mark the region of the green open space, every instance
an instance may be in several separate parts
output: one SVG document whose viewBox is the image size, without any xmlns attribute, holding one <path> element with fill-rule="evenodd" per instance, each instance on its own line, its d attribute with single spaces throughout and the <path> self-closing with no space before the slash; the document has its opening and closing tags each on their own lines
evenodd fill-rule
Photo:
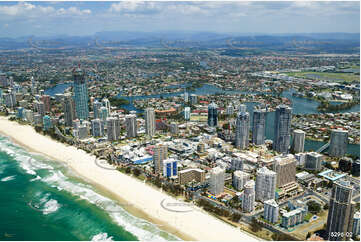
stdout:
<svg viewBox="0 0 361 242">
<path fill-rule="evenodd" d="M 287 72 L 289 73 L 284 73 L 289 76 L 293 76 L 294 77 L 307 79 L 314 80 L 321 80 L 333 82 L 347 82 L 358 81 L 360 80 L 360 76 L 352 73 L 341 73 L 321 72 Z"/>
</svg>

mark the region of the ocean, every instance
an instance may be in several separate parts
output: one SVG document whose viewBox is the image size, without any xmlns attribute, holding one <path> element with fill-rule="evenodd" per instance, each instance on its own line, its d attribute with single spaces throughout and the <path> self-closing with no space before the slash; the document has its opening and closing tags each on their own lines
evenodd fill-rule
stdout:
<svg viewBox="0 0 361 242">
<path fill-rule="evenodd" d="M 113 241 L 153 240 L 160 241 L 180 239 L 162 230 L 156 225 L 132 215 L 124 209 L 122 205 L 108 197 L 104 193 L 93 186 L 79 179 L 64 165 L 36 153 L 29 152 L 20 146 L 13 143 L 6 137 L 0 135 L 0 240 L 47 240 L 51 241 L 56 240 L 68 241 L 73 240 Z"/>
</svg>

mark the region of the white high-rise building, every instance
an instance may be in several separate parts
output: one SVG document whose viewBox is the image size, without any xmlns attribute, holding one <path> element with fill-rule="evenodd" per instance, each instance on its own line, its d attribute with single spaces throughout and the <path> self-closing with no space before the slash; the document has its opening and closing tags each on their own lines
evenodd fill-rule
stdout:
<svg viewBox="0 0 361 242">
<path fill-rule="evenodd" d="M 283 155 L 275 157 L 275 161 L 274 164 L 273 169 L 277 174 L 277 187 L 281 187 L 296 181 L 296 164 L 297 162 L 293 154 L 289 154 L 287 155 Z"/>
<path fill-rule="evenodd" d="M 179 131 L 178 124 L 174 122 L 173 121 L 170 125 L 170 132 L 173 134 L 178 134 Z"/>
<path fill-rule="evenodd" d="M 69 94 L 64 94 L 63 106 L 64 118 L 64 122 L 65 126 L 70 127 L 73 125 L 73 121 L 75 118 L 75 104 L 71 94 L 67 93 Z"/>
<path fill-rule="evenodd" d="M 93 104 L 93 109 L 94 119 L 99 119 L 100 117 L 100 108 L 102 107 L 102 103 L 97 100 L 95 100 Z"/>
<path fill-rule="evenodd" d="M 273 145 L 273 149 L 278 152 L 281 153 L 288 153 L 288 150 L 290 145 L 291 131 L 292 110 L 293 109 L 283 104 L 276 107 L 275 118 L 274 123 L 275 129 Z"/>
<path fill-rule="evenodd" d="M 266 109 L 255 109 L 253 112 L 252 131 L 252 143 L 254 143 L 256 145 L 260 145 L 264 144 L 265 140 L 265 131 L 266 125 L 265 127 L 266 113 Z"/>
<path fill-rule="evenodd" d="M 243 112 L 247 112 L 247 106 L 244 104 L 240 104 L 239 108 L 239 112 L 242 113 Z"/>
<path fill-rule="evenodd" d="M 228 116 L 233 115 L 234 111 L 234 109 L 232 105 L 230 104 L 229 104 L 226 109 L 227 116 L 228 115 L 230 115 Z"/>
<path fill-rule="evenodd" d="M 239 170 L 238 170 L 233 173 L 232 184 L 234 188 L 238 190 L 242 190 L 247 181 L 250 179 L 250 174 L 247 173 Z"/>
<path fill-rule="evenodd" d="M 184 119 L 186 120 L 190 120 L 190 107 L 185 107 L 184 110 Z"/>
<path fill-rule="evenodd" d="M 323 155 L 319 153 L 315 152 L 308 152 L 307 154 L 306 152 L 305 163 L 305 169 L 313 170 L 318 171 L 320 171 L 322 167 Z"/>
<path fill-rule="evenodd" d="M 222 168 L 218 167 L 216 167 L 212 169 L 210 173 L 210 187 L 209 191 L 214 195 L 216 196 L 222 193 L 223 193 L 224 189 L 225 173 L 225 172 Z"/>
<path fill-rule="evenodd" d="M 112 117 L 108 117 L 107 120 L 107 137 L 108 141 L 114 141 L 119 139 L 120 135 L 120 121 L 118 118 Z"/>
<path fill-rule="evenodd" d="M 301 130 L 298 129 L 293 131 L 293 138 L 292 142 L 291 149 L 294 153 L 299 153 L 304 152 L 305 134 L 305 132 Z"/>
<path fill-rule="evenodd" d="M 45 106 L 43 102 L 38 101 L 34 101 L 34 107 L 38 114 L 42 115 L 41 116 L 42 118 L 45 114 Z"/>
<path fill-rule="evenodd" d="M 255 208 L 255 182 L 252 180 L 248 180 L 244 186 L 244 190 L 242 202 L 242 208 L 244 212 L 253 212 Z"/>
<path fill-rule="evenodd" d="M 263 167 L 257 170 L 256 183 L 256 200 L 263 201 L 269 200 L 271 199 L 275 199 L 275 195 L 277 180 L 277 176 L 276 172 L 269 170 L 267 167 Z"/>
<path fill-rule="evenodd" d="M 134 114 L 128 114 L 130 115 L 126 115 L 125 120 L 126 118 L 126 123 L 127 137 L 137 137 L 137 124 L 136 115 Z"/>
<path fill-rule="evenodd" d="M 186 92 L 184 94 L 184 101 L 186 104 L 189 100 L 189 94 L 190 93 Z"/>
<path fill-rule="evenodd" d="M 36 92 L 36 83 L 34 78 L 32 75 L 31 80 L 31 93 L 34 95 Z"/>
<path fill-rule="evenodd" d="M 5 105 L 9 108 L 14 108 L 16 105 L 16 99 L 15 92 L 11 91 L 8 93 L 4 93 L 3 96 L 4 101 Z"/>
<path fill-rule="evenodd" d="M 145 110 L 145 117 L 146 133 L 148 136 L 153 137 L 155 134 L 156 125 L 155 124 L 155 112 L 153 108 L 148 108 L 146 109 Z"/>
<path fill-rule="evenodd" d="M 278 221 L 279 211 L 279 207 L 275 200 L 273 199 L 271 199 L 264 202 L 264 219 L 272 223 L 276 223 Z"/>
<path fill-rule="evenodd" d="M 340 129 L 333 129 L 335 130 L 331 130 L 331 137 L 329 149 L 329 155 L 335 157 L 341 157 L 345 155 L 347 150 L 348 138 L 348 131 Z"/>
<path fill-rule="evenodd" d="M 104 107 L 106 107 L 108 114 L 109 116 L 111 113 L 111 106 L 109 100 L 106 98 L 105 97 L 102 101 Z"/>
<path fill-rule="evenodd" d="M 237 117 L 236 126 L 235 142 L 235 146 L 240 149 L 247 149 L 249 144 L 249 124 L 250 126 L 249 113 L 247 112 L 240 112 Z M 240 110 L 244 110 L 244 107 L 243 108 L 241 104 Z"/>
<path fill-rule="evenodd" d="M 33 115 L 34 115 L 32 110 L 26 110 L 28 109 L 24 110 L 24 114 L 26 121 L 31 122 L 29 123 L 33 123 L 34 119 Z"/>
<path fill-rule="evenodd" d="M 158 174 L 163 172 L 163 161 L 167 159 L 168 155 L 168 147 L 165 145 L 159 144 L 153 148 L 153 161 L 155 173 L 157 173 Z"/>
<path fill-rule="evenodd" d="M 107 108 L 106 107 L 102 107 L 99 109 L 99 113 L 100 117 L 99 118 L 105 123 L 110 113 L 109 113 Z"/>
<path fill-rule="evenodd" d="M 241 170 L 242 172 L 243 168 L 243 160 L 241 158 L 237 157 L 233 157 L 231 161 L 231 169 L 236 170 Z"/>
<path fill-rule="evenodd" d="M 96 137 L 100 137 L 104 136 L 104 126 L 103 122 L 99 119 L 93 119 L 91 122 L 92 132 L 92 136 Z"/>
</svg>

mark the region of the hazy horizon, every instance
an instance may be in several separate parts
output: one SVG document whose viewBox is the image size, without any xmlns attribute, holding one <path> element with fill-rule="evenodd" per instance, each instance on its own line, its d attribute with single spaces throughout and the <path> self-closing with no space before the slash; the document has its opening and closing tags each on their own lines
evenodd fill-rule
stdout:
<svg viewBox="0 0 361 242">
<path fill-rule="evenodd" d="M 93 35 L 98 32 L 141 32 L 145 33 L 168 32 L 204 32 L 224 34 L 252 35 L 267 34 L 280 34 L 343 33 L 358 34 L 360 30 L 360 3 L 355 1 L 331 2 L 243 2 L 163 2 L 141 1 L 131 2 L 123 1 L 119 2 L 0 2 L 0 37 L 42 36 L 46 37 L 63 35 L 80 37 Z"/>
</svg>

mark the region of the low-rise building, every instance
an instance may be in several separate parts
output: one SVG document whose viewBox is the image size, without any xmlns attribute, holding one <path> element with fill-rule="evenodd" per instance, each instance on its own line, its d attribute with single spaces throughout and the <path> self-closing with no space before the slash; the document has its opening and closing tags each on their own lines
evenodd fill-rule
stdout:
<svg viewBox="0 0 361 242">
<path fill-rule="evenodd" d="M 195 168 L 190 168 L 192 169 L 187 169 L 179 171 L 179 183 L 182 185 L 184 185 L 190 182 L 194 181 L 199 183 L 203 183 L 205 180 L 205 171 L 201 169 Z"/>
</svg>

